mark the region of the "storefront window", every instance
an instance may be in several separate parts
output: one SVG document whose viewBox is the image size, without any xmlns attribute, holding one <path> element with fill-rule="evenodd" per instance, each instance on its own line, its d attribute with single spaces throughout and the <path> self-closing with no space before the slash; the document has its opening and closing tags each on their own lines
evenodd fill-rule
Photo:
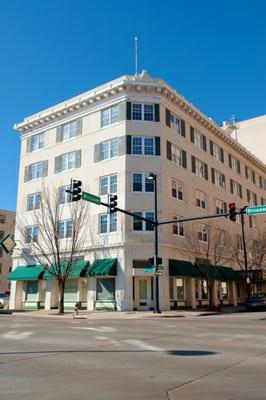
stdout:
<svg viewBox="0 0 266 400">
<path fill-rule="evenodd" d="M 171 301 L 173 298 L 174 300 L 174 295 L 173 284 L 174 278 L 169 278 L 169 293 Z"/>
<path fill-rule="evenodd" d="M 204 299 L 208 299 L 208 291 L 207 282 L 206 280 L 202 280 L 201 283 L 201 289 L 202 293 L 201 297 L 204 301 Z"/>
<path fill-rule="evenodd" d="M 73 301 L 77 300 L 78 288 L 78 279 L 67 279 L 65 285 L 64 301 Z"/>
<path fill-rule="evenodd" d="M 96 298 L 97 296 L 97 300 L 114 300 L 115 298 L 115 278 L 101 278 L 97 279 L 97 293 Z"/>
<path fill-rule="evenodd" d="M 221 282 L 222 297 L 223 299 L 227 299 L 228 297 L 228 286 L 227 282 Z"/>
<path fill-rule="evenodd" d="M 37 301 L 38 299 L 38 281 L 29 281 L 26 283 L 25 300 L 28 301 Z"/>
<path fill-rule="evenodd" d="M 184 282 L 182 278 L 177 278 L 176 281 L 176 288 L 177 300 L 184 300 Z"/>
</svg>

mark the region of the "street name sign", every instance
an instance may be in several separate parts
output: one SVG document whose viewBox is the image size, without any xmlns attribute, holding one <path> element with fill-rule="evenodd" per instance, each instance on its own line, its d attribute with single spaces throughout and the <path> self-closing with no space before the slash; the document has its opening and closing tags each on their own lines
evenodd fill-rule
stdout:
<svg viewBox="0 0 266 400">
<path fill-rule="evenodd" d="M 86 192 L 83 191 L 82 194 L 82 199 L 87 201 L 90 202 L 97 204 L 100 204 L 101 202 L 101 201 L 100 197 L 94 195 L 90 193 Z"/>
<path fill-rule="evenodd" d="M 6 253 L 9 254 L 10 254 L 15 247 L 16 245 L 16 243 L 12 237 L 11 237 L 9 233 L 8 235 L 3 238 L 0 242 L 0 244 L 3 248 Z"/>
<path fill-rule="evenodd" d="M 263 206 L 255 206 L 247 207 L 246 209 L 246 213 L 249 215 L 255 215 L 266 214 L 266 205 L 261 205 Z"/>
<path fill-rule="evenodd" d="M 155 267 L 146 267 L 148 268 L 144 268 L 144 272 L 153 273 L 155 272 Z"/>
</svg>

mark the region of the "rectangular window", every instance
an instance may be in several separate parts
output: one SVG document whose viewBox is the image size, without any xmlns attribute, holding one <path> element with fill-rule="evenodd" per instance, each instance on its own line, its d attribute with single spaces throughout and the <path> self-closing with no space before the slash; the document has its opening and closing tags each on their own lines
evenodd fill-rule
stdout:
<svg viewBox="0 0 266 400">
<path fill-rule="evenodd" d="M 173 234 L 179 236 L 184 237 L 184 224 L 181 222 L 177 222 L 172 225 Z M 173 216 L 173 220 L 177 220 L 183 217 Z"/>
<path fill-rule="evenodd" d="M 256 184 L 256 180 L 255 173 L 252 169 L 246 166 L 245 167 L 245 175 L 247 180 L 252 183 Z"/>
<path fill-rule="evenodd" d="M 204 135 L 199 132 L 195 130 L 194 131 L 194 135 L 195 145 L 202 150 L 206 150 L 206 139 L 205 135 Z"/>
<path fill-rule="evenodd" d="M 117 174 L 111 174 L 113 175 L 104 176 L 99 178 L 99 185 L 100 189 L 99 191 L 100 195 L 114 194 L 117 193 Z"/>
<path fill-rule="evenodd" d="M 132 154 L 137 155 L 155 155 L 155 138 L 153 137 L 132 137 Z"/>
<path fill-rule="evenodd" d="M 133 192 L 136 192 L 149 193 L 154 191 L 154 181 L 148 179 L 148 174 L 146 173 L 133 173 L 132 176 L 132 188 Z"/>
<path fill-rule="evenodd" d="M 218 187 L 223 188 L 221 189 L 226 189 L 226 186 L 225 175 L 213 168 L 211 169 L 212 175 L 212 182 Z"/>
<path fill-rule="evenodd" d="M 59 240 L 60 239 L 72 238 L 73 228 L 72 220 L 63 220 L 58 223 L 59 236 Z"/>
<path fill-rule="evenodd" d="M 231 193 L 238 197 L 242 198 L 242 186 L 237 182 L 231 179 L 230 180 L 230 189 Z"/>
<path fill-rule="evenodd" d="M 193 168 L 193 162 L 192 165 L 192 172 L 197 173 L 195 174 L 199 177 L 207 180 L 208 178 L 208 168 L 207 164 L 196 158 L 194 158 L 195 162 L 195 168 Z"/>
<path fill-rule="evenodd" d="M 71 203 L 71 194 L 66 192 L 66 190 L 70 190 L 70 185 L 66 185 L 68 186 L 62 186 L 58 188 L 58 196 L 59 204 L 61 205 Z"/>
<path fill-rule="evenodd" d="M 40 209 L 41 199 L 41 193 L 35 193 L 33 194 L 29 194 L 27 197 L 27 211 L 31 211 Z"/>
<path fill-rule="evenodd" d="M 132 120 L 147 121 L 153 121 L 155 120 L 154 115 L 155 117 L 154 108 L 154 104 L 147 104 L 133 103 L 132 106 Z"/>
<path fill-rule="evenodd" d="M 216 200 L 216 214 L 223 214 L 227 212 L 227 205 L 224 201 L 217 199 Z"/>
<path fill-rule="evenodd" d="M 61 141 L 64 141 L 72 138 L 77 136 L 80 133 L 78 133 L 80 121 L 78 120 L 71 122 L 66 124 L 61 127 Z"/>
<path fill-rule="evenodd" d="M 249 203 L 249 205 L 254 206 L 258 205 L 257 204 L 257 197 L 256 193 L 252 192 L 251 190 L 247 189 L 247 200 Z"/>
<path fill-rule="evenodd" d="M 119 122 L 119 106 L 117 105 L 115 106 L 113 106 L 101 111 L 101 127 L 103 127 Z"/>
<path fill-rule="evenodd" d="M 29 152 L 33 152 L 43 148 L 44 146 L 44 135 L 43 133 L 32 136 L 28 139 L 27 146 L 27 151 Z"/>
<path fill-rule="evenodd" d="M 210 142 L 210 152 L 213 157 L 217 160 L 223 162 L 224 162 L 224 153 L 222 147 L 221 147 L 215 143 L 211 141 Z"/>
<path fill-rule="evenodd" d="M 180 148 L 172 144 L 171 147 L 171 161 L 175 164 L 181 167 L 186 168 L 186 152 Z"/>
<path fill-rule="evenodd" d="M 198 232 L 198 237 L 199 241 L 206 242 L 208 242 L 208 226 L 204 224 L 200 224 Z"/>
<path fill-rule="evenodd" d="M 177 116 L 170 112 L 170 127 L 176 131 L 179 135 L 182 135 L 181 126 L 181 119 L 177 117 Z"/>
<path fill-rule="evenodd" d="M 133 217 L 133 231 L 153 231 L 154 229 L 154 228 L 153 224 L 147 221 L 143 221 L 137 218 L 138 217 Z M 133 211 L 133 213 L 149 220 L 154 221 L 154 212 L 147 212 L 137 211 Z"/>
<path fill-rule="evenodd" d="M 6 219 L 5 215 L 1 214 L 0 217 L 0 223 L 3 224 L 5 223 Z"/>
<path fill-rule="evenodd" d="M 235 157 L 230 154 L 228 155 L 229 159 L 229 167 L 233 170 L 239 174 L 241 173 L 241 169 L 239 160 L 235 158 Z"/>
<path fill-rule="evenodd" d="M 115 157 L 119 155 L 119 140 L 120 139 L 117 138 L 113 139 L 100 143 L 100 155 L 101 153 L 100 159 L 103 160 L 109 159 Z"/>
<path fill-rule="evenodd" d="M 30 166 L 26 167 L 26 172 L 25 179 L 26 181 L 30 181 L 34 180 L 47 176 L 47 168 L 48 162 L 46 161 L 41 161 L 28 165 Z"/>
<path fill-rule="evenodd" d="M 176 278 L 175 282 L 176 290 L 176 299 L 180 301 L 184 300 L 185 298 L 184 283 L 184 279 L 182 278 Z"/>
<path fill-rule="evenodd" d="M 30 227 L 26 227 L 25 234 L 25 239 L 26 243 L 38 242 L 38 232 L 39 231 L 38 226 L 28 226 Z"/>
<path fill-rule="evenodd" d="M 74 151 L 69 153 L 63 154 L 58 157 L 55 158 L 55 173 L 56 173 L 76 168 L 80 167 L 81 163 L 81 150 L 77 151 Z"/>
<path fill-rule="evenodd" d="M 206 209 L 206 194 L 203 192 L 199 190 L 196 190 L 196 206 L 203 209 Z"/>
<path fill-rule="evenodd" d="M 116 232 L 117 230 L 117 213 L 115 213 L 109 214 L 105 213 L 99 215 L 99 232 L 102 234 Z"/>
<path fill-rule="evenodd" d="M 184 192 L 184 187 L 183 183 L 180 182 L 174 179 L 172 179 L 171 183 L 171 187 L 172 197 L 179 200 L 183 200 Z"/>
</svg>

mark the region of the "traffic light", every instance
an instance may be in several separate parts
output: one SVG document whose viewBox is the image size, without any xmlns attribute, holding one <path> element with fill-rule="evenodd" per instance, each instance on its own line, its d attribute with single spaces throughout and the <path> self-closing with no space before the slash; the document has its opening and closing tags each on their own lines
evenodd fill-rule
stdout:
<svg viewBox="0 0 266 400">
<path fill-rule="evenodd" d="M 71 182 L 70 189 L 66 189 L 66 192 L 71 194 L 71 200 L 72 202 L 79 201 L 81 198 L 82 186 L 82 182 L 79 180 L 71 180 Z"/>
<path fill-rule="evenodd" d="M 116 212 L 117 203 L 118 197 L 117 195 L 109 195 L 109 213 L 111 214 Z"/>
<path fill-rule="evenodd" d="M 228 208 L 229 206 L 229 219 L 234 222 L 236 221 L 236 204 L 234 203 L 229 203 Z"/>
</svg>

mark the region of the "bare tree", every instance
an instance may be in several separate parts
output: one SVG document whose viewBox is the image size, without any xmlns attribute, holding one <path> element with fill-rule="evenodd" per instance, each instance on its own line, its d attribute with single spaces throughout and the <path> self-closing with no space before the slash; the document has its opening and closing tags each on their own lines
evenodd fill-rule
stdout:
<svg viewBox="0 0 266 400">
<path fill-rule="evenodd" d="M 185 231 L 185 240 L 183 253 L 190 256 L 190 257 L 194 263 L 204 264 L 204 273 L 207 284 L 208 295 L 210 308 L 214 307 L 213 289 L 215 281 L 215 270 L 217 266 L 227 264 L 230 260 L 229 244 L 231 239 L 228 232 L 214 225 L 208 225 L 205 238 L 202 235 L 196 227 L 191 230 Z"/>
<path fill-rule="evenodd" d="M 20 218 L 17 225 L 20 234 L 23 247 L 28 248 L 30 255 L 50 273 L 58 281 L 59 297 L 59 314 L 64 313 L 64 301 L 65 283 L 75 264 L 75 257 L 83 250 L 86 237 L 86 231 L 85 229 L 88 224 L 88 210 L 87 203 L 80 201 L 74 203 L 60 204 L 60 196 L 58 190 L 51 190 L 43 188 L 41 196 L 40 209 L 35 211 L 26 219 Z M 64 236 L 61 229 L 60 223 L 65 220 L 69 221 L 67 228 L 67 238 L 63 238 Z M 33 227 L 37 227 L 38 235 L 29 230 L 29 226 Z"/>
</svg>

